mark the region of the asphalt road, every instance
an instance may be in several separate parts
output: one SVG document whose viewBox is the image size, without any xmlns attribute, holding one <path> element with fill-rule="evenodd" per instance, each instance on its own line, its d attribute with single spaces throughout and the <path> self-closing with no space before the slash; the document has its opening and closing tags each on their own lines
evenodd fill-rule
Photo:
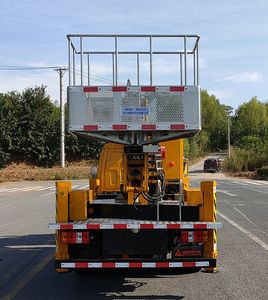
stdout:
<svg viewBox="0 0 268 300">
<path fill-rule="evenodd" d="M 79 275 L 74 272 L 63 274 L 55 273 L 52 257 L 55 249 L 53 233 L 47 230 L 46 224 L 54 221 L 55 194 L 54 187 L 54 182 L 25 182 L 0 184 L 0 299 L 268 299 L 268 181 L 256 181 L 244 179 L 228 178 L 221 174 L 202 174 L 202 163 L 193 166 L 191 172 L 192 186 L 197 186 L 199 181 L 206 179 L 210 180 L 217 179 L 218 221 L 223 222 L 223 229 L 218 230 L 219 272 L 214 274 L 201 272 L 190 273 L 179 271 L 134 271 L 124 270 L 100 271 Z M 74 185 L 78 188 L 86 187 L 87 181 L 75 181 Z"/>
</svg>

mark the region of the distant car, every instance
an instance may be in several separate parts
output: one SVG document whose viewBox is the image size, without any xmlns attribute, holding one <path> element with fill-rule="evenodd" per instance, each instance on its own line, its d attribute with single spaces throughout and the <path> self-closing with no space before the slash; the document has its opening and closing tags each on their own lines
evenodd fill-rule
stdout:
<svg viewBox="0 0 268 300">
<path fill-rule="evenodd" d="M 221 168 L 221 161 L 219 159 L 209 158 L 210 159 L 206 159 L 204 163 L 204 172 L 219 172 Z"/>
</svg>

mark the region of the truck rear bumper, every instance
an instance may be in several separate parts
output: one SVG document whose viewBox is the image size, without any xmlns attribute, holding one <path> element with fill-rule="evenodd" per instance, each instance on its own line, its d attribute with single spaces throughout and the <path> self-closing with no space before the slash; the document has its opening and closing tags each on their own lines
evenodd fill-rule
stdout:
<svg viewBox="0 0 268 300">
<path fill-rule="evenodd" d="M 128 268 L 135 269 L 158 268 L 216 268 L 216 259 L 209 258 L 179 258 L 181 259 L 163 260 L 156 260 L 152 259 L 148 260 L 90 260 L 71 260 L 73 259 L 65 260 L 56 260 L 55 265 L 56 269 L 124 269 Z"/>
</svg>

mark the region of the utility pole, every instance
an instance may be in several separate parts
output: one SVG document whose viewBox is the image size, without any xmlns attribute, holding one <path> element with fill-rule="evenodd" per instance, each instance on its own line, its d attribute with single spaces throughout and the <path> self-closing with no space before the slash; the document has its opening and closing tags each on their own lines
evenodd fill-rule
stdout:
<svg viewBox="0 0 268 300">
<path fill-rule="evenodd" d="M 230 118 L 228 115 L 228 158 L 232 157 L 231 156 L 231 152 L 230 137 Z"/>
<path fill-rule="evenodd" d="M 59 75 L 60 79 L 60 164 L 61 168 L 65 168 L 65 115 L 64 111 L 63 94 L 63 78 L 64 74 L 67 69 L 68 68 L 61 67 L 59 68 L 55 68 L 55 71 L 57 71 Z"/>
</svg>

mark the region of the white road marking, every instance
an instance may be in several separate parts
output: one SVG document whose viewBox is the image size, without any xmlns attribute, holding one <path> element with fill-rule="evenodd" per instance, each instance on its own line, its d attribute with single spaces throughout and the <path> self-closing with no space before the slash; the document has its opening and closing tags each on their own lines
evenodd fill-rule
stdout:
<svg viewBox="0 0 268 300">
<path fill-rule="evenodd" d="M 10 188 L 0 188 L 0 192 L 10 190 Z M 12 187 L 11 189 L 13 189 Z"/>
<path fill-rule="evenodd" d="M 37 191 L 42 191 L 49 190 L 54 191 L 56 190 L 55 186 L 44 187 L 40 186 L 35 186 L 37 187 L 32 187 L 10 188 L 0 188 L 0 193 L 8 192 L 9 193 L 16 192 L 20 192 Z M 89 187 L 88 183 L 87 185 L 74 185 L 73 184 L 72 189 L 82 189 L 89 188 Z M 49 194 L 51 194 L 50 192 Z M 44 194 L 43 196 L 45 196 Z"/>
<path fill-rule="evenodd" d="M 268 195 L 268 194 L 267 190 L 266 192 L 259 190 L 258 190 L 251 188 L 246 187 L 246 189 L 251 190 L 249 191 L 254 191 L 258 193 L 265 194 L 263 195 Z"/>
<path fill-rule="evenodd" d="M 223 214 L 221 212 L 217 211 L 217 214 L 227 221 L 228 222 L 235 227 L 240 231 L 246 235 L 267 251 L 268 251 L 268 244 L 267 244 L 256 236 L 232 220 Z"/>
<path fill-rule="evenodd" d="M 219 192 L 233 197 L 237 197 L 239 195 L 234 194 L 224 190 L 218 189 L 217 192 Z"/>
<path fill-rule="evenodd" d="M 5 205 L 7 206 L 0 207 L 1 211 L 2 210 L 6 208 L 14 206 L 15 205 Z"/>
<path fill-rule="evenodd" d="M 33 187 L 17 188 L 12 188 L 0 189 L 0 193 L 3 192 L 9 193 L 16 192 L 24 192 L 37 190 L 42 187 L 38 186 L 37 187 Z"/>
<path fill-rule="evenodd" d="M 220 181 L 220 184 L 225 184 L 235 186 L 233 185 L 237 185 L 236 184 L 230 181 L 226 180 L 222 181 Z M 218 182 L 218 181 L 217 180 L 217 182 Z"/>
<path fill-rule="evenodd" d="M 240 211 L 237 207 L 233 206 L 234 209 L 240 214 L 249 222 L 255 226 L 257 225 L 247 217 L 244 213 Z"/>
<path fill-rule="evenodd" d="M 7 189 L 2 189 L 0 192 L 6 192 L 15 191 L 18 189 L 16 188 L 5 188 Z"/>
<path fill-rule="evenodd" d="M 238 181 L 233 181 L 234 183 L 246 186 L 249 186 L 247 185 L 249 184 L 245 183 Z"/>
<path fill-rule="evenodd" d="M 19 190 L 25 192 L 35 190 L 42 187 L 38 186 L 36 187 L 30 187 L 26 188 L 28 187 L 24 188 L 22 188 Z"/>
<path fill-rule="evenodd" d="M 55 248 L 55 245 L 48 244 L 46 245 L 17 245 L 5 246 L 6 248 L 15 249 L 27 249 L 31 248 L 29 249 L 36 248 Z"/>
<path fill-rule="evenodd" d="M 248 181 L 244 180 L 243 182 L 250 184 L 257 185 L 259 186 L 263 184 L 261 183 L 250 181 Z"/>
<path fill-rule="evenodd" d="M 56 187 L 50 186 L 48 187 L 38 188 L 37 191 L 41 191 L 51 189 Z"/>
<path fill-rule="evenodd" d="M 14 189 L 10 189 L 5 192 L 9 192 L 8 193 L 20 191 L 20 189 L 18 188 L 12 188 Z"/>
<path fill-rule="evenodd" d="M 89 185 L 85 185 L 80 187 L 81 189 L 85 188 L 89 188 Z"/>
<path fill-rule="evenodd" d="M 55 194 L 54 190 L 53 192 L 50 192 L 46 194 L 41 195 L 42 197 L 50 195 Z"/>
</svg>

